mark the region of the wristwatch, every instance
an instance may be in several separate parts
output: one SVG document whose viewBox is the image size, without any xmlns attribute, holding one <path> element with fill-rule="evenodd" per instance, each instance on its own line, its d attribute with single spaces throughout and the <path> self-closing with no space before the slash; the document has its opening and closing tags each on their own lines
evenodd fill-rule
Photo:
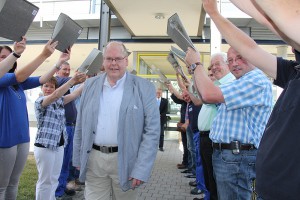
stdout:
<svg viewBox="0 0 300 200">
<path fill-rule="evenodd" d="M 194 73 L 194 71 L 198 65 L 202 65 L 201 62 L 198 62 L 191 64 L 190 68 Z"/>
</svg>

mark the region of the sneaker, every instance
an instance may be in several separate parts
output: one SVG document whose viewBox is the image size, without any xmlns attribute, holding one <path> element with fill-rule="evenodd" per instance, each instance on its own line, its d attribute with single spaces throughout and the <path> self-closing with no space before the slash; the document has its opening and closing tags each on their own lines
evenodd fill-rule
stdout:
<svg viewBox="0 0 300 200">
<path fill-rule="evenodd" d="M 62 196 L 58 197 L 56 197 L 56 200 L 72 200 L 72 197 L 64 193 Z"/>
<path fill-rule="evenodd" d="M 64 191 L 65 194 L 69 196 L 73 196 L 77 193 L 76 192 L 74 189 L 69 189 L 67 187 Z"/>
<path fill-rule="evenodd" d="M 190 192 L 191 194 L 196 195 L 203 194 L 204 192 L 196 187 L 197 188 L 192 189 Z"/>
<path fill-rule="evenodd" d="M 81 186 L 76 184 L 75 180 L 71 181 L 70 180 L 67 184 L 66 188 L 69 190 L 82 191 L 82 190 Z"/>
<path fill-rule="evenodd" d="M 190 186 L 194 187 L 198 186 L 197 185 L 196 179 L 195 181 L 190 181 L 189 184 Z"/>
</svg>

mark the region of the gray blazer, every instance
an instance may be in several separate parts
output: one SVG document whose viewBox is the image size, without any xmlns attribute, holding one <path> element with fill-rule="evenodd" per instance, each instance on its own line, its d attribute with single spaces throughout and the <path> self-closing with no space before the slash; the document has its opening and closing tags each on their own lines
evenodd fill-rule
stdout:
<svg viewBox="0 0 300 200">
<path fill-rule="evenodd" d="M 127 72 L 122 100 L 120 109 L 118 129 L 118 167 L 120 184 L 121 188 L 125 191 L 131 188 L 131 181 L 127 180 L 131 177 L 147 182 L 150 176 L 156 157 L 160 133 L 160 119 L 159 110 L 157 105 L 155 89 L 154 85 L 145 79 L 138 77 Z M 84 181 L 86 177 L 86 167 L 89 156 L 94 141 L 99 110 L 99 100 L 106 74 L 107 73 L 88 79 L 85 84 L 81 99 L 80 107 L 78 113 L 74 137 L 73 156 L 73 165 L 80 168 L 80 181 Z"/>
</svg>

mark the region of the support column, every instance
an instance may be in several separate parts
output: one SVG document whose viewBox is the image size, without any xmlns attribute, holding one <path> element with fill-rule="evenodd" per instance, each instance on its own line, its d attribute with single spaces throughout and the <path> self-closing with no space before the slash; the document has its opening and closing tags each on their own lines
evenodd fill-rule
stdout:
<svg viewBox="0 0 300 200">
<path fill-rule="evenodd" d="M 107 44 L 110 38 L 110 24 L 111 16 L 109 7 L 107 5 L 104 1 L 105 0 L 101 0 L 100 18 L 99 34 L 98 47 L 99 50 L 102 51 L 104 46 Z"/>
<path fill-rule="evenodd" d="M 215 24 L 211 19 L 210 22 L 211 36 L 210 43 L 211 41 L 210 46 L 211 47 L 210 50 L 211 55 L 213 54 L 221 51 L 221 39 L 222 41 L 221 35 Z M 218 9 L 220 12 L 221 4 L 221 0 L 218 0 L 217 3 Z"/>
</svg>

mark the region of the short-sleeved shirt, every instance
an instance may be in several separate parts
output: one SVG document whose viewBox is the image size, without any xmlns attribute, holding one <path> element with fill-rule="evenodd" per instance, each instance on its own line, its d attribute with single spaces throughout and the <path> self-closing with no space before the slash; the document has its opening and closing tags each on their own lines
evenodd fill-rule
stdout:
<svg viewBox="0 0 300 200">
<path fill-rule="evenodd" d="M 214 104 L 203 104 L 199 113 L 198 120 L 198 127 L 199 131 L 210 131 L 212 124 L 212 123 L 214 119 L 217 114 L 217 106 Z M 216 82 L 213 83 L 216 85 Z"/>
<path fill-rule="evenodd" d="M 299 145 L 300 137 L 300 71 L 295 66 L 299 66 L 297 62 L 285 60 L 281 58 L 277 58 L 277 76 L 274 84 L 284 89 L 274 107 L 261 141 L 257 155 L 256 172 L 257 174 L 256 189 L 259 195 L 264 199 L 279 199 L 298 200 L 300 195 L 300 143 Z"/>
<path fill-rule="evenodd" d="M 31 89 L 40 86 L 39 77 L 30 77 L 21 83 L 17 83 L 16 77 L 14 73 L 7 73 L 2 77 L 0 79 L 0 148 L 9 148 L 18 144 L 25 143 L 29 142 L 29 125 L 28 114 L 26 104 L 26 98 L 24 90 Z"/>
<path fill-rule="evenodd" d="M 63 97 L 60 98 L 49 105 L 45 107 L 42 107 L 42 103 L 45 97 L 46 96 L 43 96 L 38 98 L 35 102 L 35 110 L 37 121 L 37 127 L 38 129 L 35 142 L 40 144 L 47 148 L 51 149 L 52 150 L 56 150 L 59 146 L 59 144 L 61 140 L 61 136 L 65 137 L 64 138 L 64 145 L 66 145 L 68 140 L 67 141 L 68 137 L 66 131 L 65 122 L 65 118 L 64 101 Z"/>
<path fill-rule="evenodd" d="M 218 143 L 229 143 L 234 140 L 238 140 L 242 143 L 249 144 L 253 144 L 258 147 L 263 132 L 272 108 L 272 87 L 271 83 L 261 70 L 255 68 L 238 79 L 230 83 L 220 85 L 221 91 L 224 97 L 225 103 L 222 103 L 218 109 L 218 113 L 214 120 L 210 134 L 211 141 Z"/>
</svg>

